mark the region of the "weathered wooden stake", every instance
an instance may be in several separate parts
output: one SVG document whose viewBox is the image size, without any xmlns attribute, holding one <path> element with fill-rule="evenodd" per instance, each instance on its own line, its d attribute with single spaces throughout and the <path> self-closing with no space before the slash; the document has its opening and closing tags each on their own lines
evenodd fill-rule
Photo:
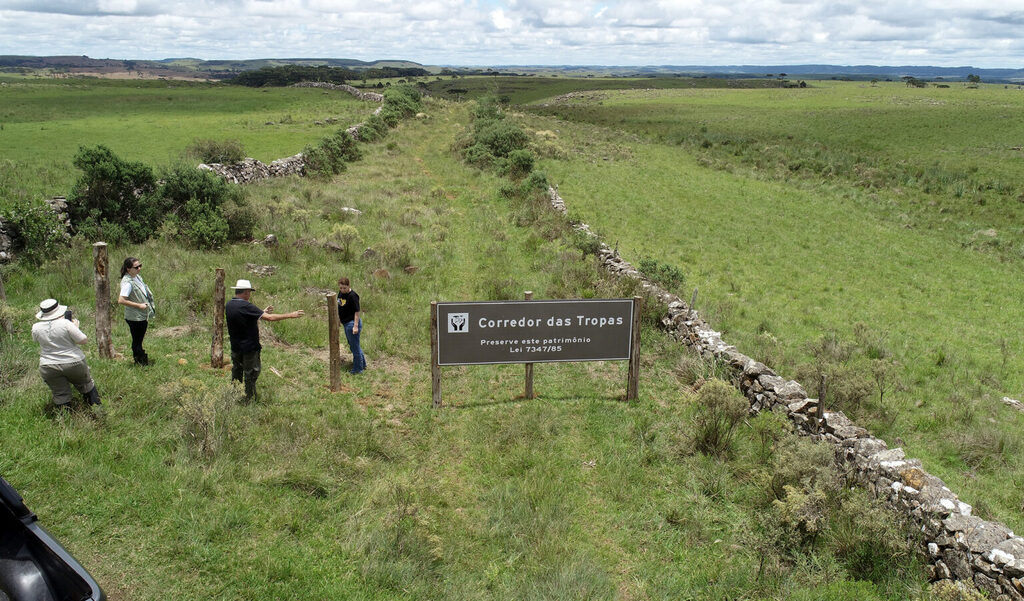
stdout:
<svg viewBox="0 0 1024 601">
<path fill-rule="evenodd" d="M 13 325 L 11 320 L 5 316 L 2 320 L 2 325 L 4 329 L 9 335 L 13 335 Z M 4 286 L 2 272 L 0 272 L 0 303 L 6 305 L 7 299 Z"/>
<path fill-rule="evenodd" d="M 100 357 L 109 359 L 114 357 L 111 328 L 109 273 L 109 264 L 106 242 L 98 242 L 93 244 L 94 252 L 95 284 L 96 300 L 96 323 L 97 345 Z"/>
<path fill-rule="evenodd" d="M 534 399 L 534 363 L 525 363 L 525 378 L 524 399 Z M 524 299 L 530 301 L 533 297 L 533 291 L 524 291 Z"/>
<path fill-rule="evenodd" d="M 439 408 L 442 404 L 441 381 L 441 370 L 438 363 L 439 359 L 438 352 L 438 335 L 437 302 L 432 300 L 430 311 L 431 363 L 432 392 L 433 408 Z"/>
<path fill-rule="evenodd" d="M 328 339 L 329 353 L 330 387 L 331 392 L 338 392 L 341 388 L 341 368 L 340 333 L 340 318 L 338 312 L 338 293 L 326 294 L 327 311 L 328 315 Z"/>
<path fill-rule="evenodd" d="M 211 348 L 211 366 L 218 369 L 224 367 L 224 331 L 225 309 L 225 273 L 223 268 L 215 268 L 215 279 L 213 317 L 213 332 Z"/>
<path fill-rule="evenodd" d="M 640 342 L 640 324 L 643 305 L 643 298 L 635 295 L 632 319 L 632 335 L 629 364 L 626 398 L 627 401 L 637 400 L 638 396 L 639 370 Z"/>
<path fill-rule="evenodd" d="M 690 301 L 689 310 L 691 314 L 695 314 L 696 310 L 696 305 L 698 292 L 698 288 L 695 288 Z"/>
</svg>

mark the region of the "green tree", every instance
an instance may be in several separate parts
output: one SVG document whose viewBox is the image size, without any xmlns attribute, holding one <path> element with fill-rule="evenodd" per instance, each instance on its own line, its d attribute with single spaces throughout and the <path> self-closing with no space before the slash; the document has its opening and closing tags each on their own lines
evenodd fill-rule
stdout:
<svg viewBox="0 0 1024 601">
<path fill-rule="evenodd" d="M 156 181 L 151 168 L 140 162 L 131 162 L 120 159 L 107 147 L 100 145 L 93 148 L 80 147 L 73 161 L 74 166 L 83 171 L 68 197 L 68 209 L 74 230 L 91 238 L 105 238 L 116 241 L 124 239 L 133 242 L 141 242 L 150 237 L 162 221 L 164 208 L 155 194 Z"/>
</svg>

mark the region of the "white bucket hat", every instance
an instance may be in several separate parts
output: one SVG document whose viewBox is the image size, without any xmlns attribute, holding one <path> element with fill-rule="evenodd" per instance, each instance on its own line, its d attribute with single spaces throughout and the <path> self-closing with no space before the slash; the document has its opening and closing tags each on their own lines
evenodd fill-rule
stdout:
<svg viewBox="0 0 1024 601">
<path fill-rule="evenodd" d="M 39 304 L 40 309 L 35 316 L 38 319 L 44 321 L 54 320 L 64 316 L 67 309 L 67 305 L 60 305 L 58 301 L 55 299 L 50 298 L 43 301 Z"/>
<path fill-rule="evenodd" d="M 232 288 L 237 291 L 246 290 L 255 290 L 250 281 L 246 279 L 239 279 L 236 284 Z"/>
</svg>

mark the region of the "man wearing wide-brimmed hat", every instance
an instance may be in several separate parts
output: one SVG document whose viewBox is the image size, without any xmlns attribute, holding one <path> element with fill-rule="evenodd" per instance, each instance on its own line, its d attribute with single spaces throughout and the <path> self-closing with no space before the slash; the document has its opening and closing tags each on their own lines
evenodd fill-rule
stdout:
<svg viewBox="0 0 1024 601">
<path fill-rule="evenodd" d="M 225 304 L 225 313 L 231 348 L 232 370 L 232 379 L 244 383 L 246 401 L 255 399 L 255 384 L 261 369 L 259 332 L 258 325 L 259 320 L 276 321 L 304 316 L 304 311 L 300 310 L 284 314 L 272 314 L 273 307 L 269 306 L 262 310 L 249 301 L 254 288 L 249 280 L 239 279 L 233 288 L 236 296 Z"/>
<path fill-rule="evenodd" d="M 47 299 L 41 302 L 36 317 L 39 321 L 32 326 L 32 339 L 40 345 L 40 374 L 43 380 L 51 389 L 55 406 L 59 409 L 69 409 L 72 398 L 71 386 L 76 387 L 90 404 L 100 405 L 100 397 L 85 360 L 85 355 L 80 346 L 87 341 L 87 336 L 79 329 L 79 320 L 71 319 L 66 306 L 61 304 L 55 299 Z"/>
</svg>

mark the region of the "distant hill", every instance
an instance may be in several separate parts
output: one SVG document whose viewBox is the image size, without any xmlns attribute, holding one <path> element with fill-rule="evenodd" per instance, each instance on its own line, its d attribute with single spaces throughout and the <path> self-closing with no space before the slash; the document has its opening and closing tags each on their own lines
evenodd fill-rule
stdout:
<svg viewBox="0 0 1024 601">
<path fill-rule="evenodd" d="M 572 76 L 664 77 L 702 77 L 747 78 L 781 77 L 809 79 L 851 79 L 855 80 L 888 79 L 897 80 L 905 75 L 929 81 L 940 80 L 963 81 L 970 75 L 978 75 L 983 82 L 1024 84 L 1024 68 L 985 69 L 970 67 L 897 66 L 804 64 L 800 65 L 727 65 L 723 66 L 677 65 L 622 66 L 576 65 L 541 66 L 537 65 L 502 65 L 487 68 L 487 74 L 511 73 Z M 389 67 L 402 68 L 423 68 L 433 73 L 480 73 L 484 67 L 429 67 L 413 61 L 397 59 L 369 61 L 333 58 L 276 58 L 233 60 L 207 60 L 196 58 L 170 58 L 159 60 L 97 59 L 84 56 L 34 56 L 0 55 L 0 72 L 20 72 L 43 71 L 54 74 L 91 75 L 106 77 L 159 77 L 189 79 L 223 79 L 262 68 L 290 65 L 339 67 L 355 70 Z"/>
<path fill-rule="evenodd" d="M 424 66 L 411 61 L 397 60 L 364 61 L 353 59 L 318 58 L 288 58 L 233 60 L 206 60 L 195 58 L 172 58 L 156 60 L 96 59 L 85 56 L 48 56 L 44 57 L 11 55 L 0 55 L 0 71 L 21 72 L 42 70 L 54 74 L 81 75 L 92 75 L 104 77 L 161 77 L 181 79 L 220 79 L 229 78 L 243 72 L 269 67 L 292 65 L 341 67 L 359 71 L 366 69 L 386 67 L 415 68 Z"/>
</svg>

